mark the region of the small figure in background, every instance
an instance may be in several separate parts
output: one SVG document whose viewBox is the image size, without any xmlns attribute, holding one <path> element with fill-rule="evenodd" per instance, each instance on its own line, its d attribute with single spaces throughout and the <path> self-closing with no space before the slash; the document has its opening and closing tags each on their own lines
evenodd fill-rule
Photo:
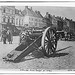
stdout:
<svg viewBox="0 0 75 75">
<path fill-rule="evenodd" d="M 3 44 L 6 44 L 7 35 L 7 31 L 6 28 L 3 28 L 2 31 L 1 39 L 3 42 Z"/>
<path fill-rule="evenodd" d="M 25 35 L 25 31 L 21 30 L 20 35 L 19 33 L 20 39 L 19 44 L 21 44 L 26 34 Z"/>
<path fill-rule="evenodd" d="M 69 40 L 68 39 L 67 32 L 65 30 L 64 34 L 65 32 L 65 41 Z"/>
<path fill-rule="evenodd" d="M 9 28 L 7 32 L 7 37 L 9 44 L 12 44 L 13 39 L 12 32 Z"/>
</svg>

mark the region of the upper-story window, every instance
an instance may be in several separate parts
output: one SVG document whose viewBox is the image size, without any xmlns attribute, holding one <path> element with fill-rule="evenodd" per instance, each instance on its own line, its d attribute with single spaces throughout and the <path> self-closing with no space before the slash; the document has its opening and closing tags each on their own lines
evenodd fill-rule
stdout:
<svg viewBox="0 0 75 75">
<path fill-rule="evenodd" d="M 5 22 L 5 19 L 7 18 L 3 17 L 3 22 Z"/>
<path fill-rule="evenodd" d="M 40 18 L 39 21 L 40 22 L 41 22 Z"/>
<path fill-rule="evenodd" d="M 29 22 L 29 23 L 32 27 L 33 23 L 33 22 Z"/>
<path fill-rule="evenodd" d="M 6 17 L 5 21 L 8 22 L 8 18 Z"/>
<path fill-rule="evenodd" d="M 10 14 L 12 14 L 12 10 L 10 10 Z"/>
<path fill-rule="evenodd" d="M 5 13 L 5 7 L 3 10 L 3 13 Z"/>
<path fill-rule="evenodd" d="M 33 17 L 32 20 L 33 22 Z"/>
<path fill-rule="evenodd" d="M 35 23 L 35 26 L 37 26 L 37 23 Z"/>
<path fill-rule="evenodd" d="M 14 23 L 14 18 L 12 18 L 12 23 Z"/>
<path fill-rule="evenodd" d="M 33 18 L 29 18 L 29 20 L 33 21 Z"/>
<path fill-rule="evenodd" d="M 29 19 L 30 20 L 31 20 L 30 16 Z"/>
<path fill-rule="evenodd" d="M 14 22 L 12 18 L 12 24 Z"/>
<path fill-rule="evenodd" d="M 14 14 L 14 11 L 12 9 L 11 13 Z"/>
<path fill-rule="evenodd" d="M 28 26 L 28 24 L 25 24 L 25 26 Z"/>
<path fill-rule="evenodd" d="M 8 24 L 10 22 L 10 18 L 8 18 Z"/>
<path fill-rule="evenodd" d="M 34 20 L 37 21 L 37 19 Z"/>
<path fill-rule="evenodd" d="M 16 25 L 18 25 L 18 17 L 16 20 Z"/>
<path fill-rule="evenodd" d="M 21 20 L 19 18 L 19 26 L 21 24 Z"/>
<path fill-rule="evenodd" d="M 23 24 L 23 18 L 22 20 L 22 26 Z"/>
</svg>

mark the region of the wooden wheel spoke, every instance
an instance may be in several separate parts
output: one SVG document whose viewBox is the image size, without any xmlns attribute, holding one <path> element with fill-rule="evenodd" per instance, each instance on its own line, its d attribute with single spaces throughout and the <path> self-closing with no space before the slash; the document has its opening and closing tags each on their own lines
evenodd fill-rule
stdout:
<svg viewBox="0 0 75 75">
<path fill-rule="evenodd" d="M 47 32 L 46 36 L 49 41 L 50 37 L 50 36 L 48 32 Z"/>
<path fill-rule="evenodd" d="M 56 41 L 55 39 L 50 41 L 52 42 L 50 43 L 54 43 L 55 45 Z"/>
<path fill-rule="evenodd" d="M 45 43 L 49 42 L 47 41 L 49 40 L 45 40 Z"/>
<path fill-rule="evenodd" d="M 50 51 L 48 48 L 48 53 L 49 55 Z"/>
<path fill-rule="evenodd" d="M 47 44 L 49 43 L 45 43 L 45 46 L 49 45 Z"/>
<path fill-rule="evenodd" d="M 48 41 L 48 38 L 46 37 L 45 36 L 45 41 L 49 42 Z"/>
<path fill-rule="evenodd" d="M 47 56 L 51 56 L 49 55 L 52 54 L 55 52 L 57 44 L 56 40 L 56 36 L 54 30 L 49 27 L 45 30 L 45 31 L 42 38 L 42 45 L 45 51 L 45 53 Z"/>
<path fill-rule="evenodd" d="M 52 43 L 52 48 L 55 49 L 54 45 L 56 44 L 53 45 Z"/>
</svg>

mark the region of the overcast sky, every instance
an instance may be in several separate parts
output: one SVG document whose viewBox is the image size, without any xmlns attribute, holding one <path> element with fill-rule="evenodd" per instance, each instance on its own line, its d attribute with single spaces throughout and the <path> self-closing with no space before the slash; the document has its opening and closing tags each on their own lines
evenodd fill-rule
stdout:
<svg viewBox="0 0 75 75">
<path fill-rule="evenodd" d="M 32 6 L 32 8 L 35 12 L 35 10 L 41 11 L 40 12 L 44 17 L 47 11 L 48 12 L 53 15 L 64 17 L 66 17 L 70 19 L 73 19 L 75 22 L 75 7 L 58 7 L 46 6 Z M 18 6 L 15 8 L 22 10 L 24 10 L 25 7 L 23 6 L 18 7 Z M 30 7 L 30 6 L 29 5 L 29 7 Z"/>
</svg>

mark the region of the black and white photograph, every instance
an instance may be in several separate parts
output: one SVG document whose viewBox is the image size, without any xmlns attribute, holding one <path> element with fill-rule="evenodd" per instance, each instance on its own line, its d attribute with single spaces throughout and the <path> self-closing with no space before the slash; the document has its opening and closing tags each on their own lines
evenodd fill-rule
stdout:
<svg viewBox="0 0 75 75">
<path fill-rule="evenodd" d="M 48 72 L 56 70 L 60 71 L 75 71 L 75 2 L 73 2 L 73 6 L 69 1 L 70 5 L 65 2 L 61 2 L 63 3 L 61 6 L 60 2 L 56 2 L 55 4 L 57 5 L 51 5 L 52 1 L 49 5 L 49 2 L 45 3 L 46 2 L 40 2 L 36 3 L 36 2 L 29 4 L 28 4 L 24 2 L 17 4 L 14 3 L 16 2 L 6 2 L 4 6 L 4 4 L 2 5 L 0 1 L 1 6 L 0 4 L 0 70 L 10 71 L 37 71 L 41 72 L 39 71 L 45 72 L 43 71 L 48 71 Z M 21 4 L 23 3 L 23 5 Z M 43 4 L 44 3 L 46 4 Z"/>
</svg>

